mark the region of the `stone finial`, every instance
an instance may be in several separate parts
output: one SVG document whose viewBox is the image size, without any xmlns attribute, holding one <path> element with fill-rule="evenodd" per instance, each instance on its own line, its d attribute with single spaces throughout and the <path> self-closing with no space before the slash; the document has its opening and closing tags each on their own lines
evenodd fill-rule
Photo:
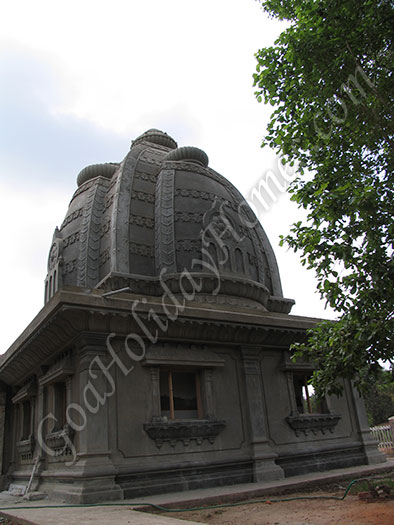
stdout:
<svg viewBox="0 0 394 525">
<path fill-rule="evenodd" d="M 181 147 L 176 149 L 175 149 L 167 154 L 164 160 L 167 161 L 182 161 L 195 163 L 200 165 L 204 167 L 208 167 L 209 160 L 207 154 L 202 150 L 198 148 L 194 147 Z"/>
<path fill-rule="evenodd" d="M 99 176 L 101 176 L 110 179 L 118 168 L 120 164 L 116 163 L 106 163 L 102 164 L 96 164 L 88 166 L 81 170 L 77 177 L 77 183 L 78 187 L 90 180 Z"/>
<path fill-rule="evenodd" d="M 150 129 L 145 132 L 139 136 L 131 143 L 131 147 L 144 141 L 149 142 L 167 147 L 173 149 L 177 148 L 177 144 L 175 140 L 166 133 L 157 129 Z"/>
</svg>

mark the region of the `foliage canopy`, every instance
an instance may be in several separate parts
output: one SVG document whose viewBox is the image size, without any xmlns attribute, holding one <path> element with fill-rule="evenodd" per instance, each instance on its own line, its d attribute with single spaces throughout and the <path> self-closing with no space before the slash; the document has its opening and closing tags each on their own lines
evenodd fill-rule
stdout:
<svg viewBox="0 0 394 525">
<path fill-rule="evenodd" d="M 394 345 L 394 221 L 394 180 L 393 176 L 394 152 L 394 83 L 393 64 L 394 4 L 392 0 L 261 0 L 262 6 L 271 16 L 288 22 L 288 28 L 281 33 L 274 46 L 256 52 L 257 66 L 254 81 L 256 98 L 274 106 L 263 144 L 271 146 L 284 157 L 284 162 L 296 162 L 298 178 L 289 185 L 293 200 L 308 212 L 306 222 L 293 224 L 290 234 L 280 241 L 302 252 L 302 263 L 315 270 L 321 295 L 338 314 L 338 321 L 324 321 L 310 332 L 308 342 L 296 348 L 296 355 L 315 360 L 318 369 L 312 380 L 317 392 L 341 393 L 340 377 L 354 379 L 357 387 L 365 391 L 368 387 L 368 377 L 379 370 L 379 360 L 392 360 Z"/>
<path fill-rule="evenodd" d="M 375 378 L 371 376 L 368 380 L 368 389 L 365 395 L 365 404 L 369 425 L 372 426 L 378 425 L 383 423 L 387 423 L 388 419 L 394 415 L 394 375 L 389 371 L 385 370 L 381 370 Z"/>
</svg>

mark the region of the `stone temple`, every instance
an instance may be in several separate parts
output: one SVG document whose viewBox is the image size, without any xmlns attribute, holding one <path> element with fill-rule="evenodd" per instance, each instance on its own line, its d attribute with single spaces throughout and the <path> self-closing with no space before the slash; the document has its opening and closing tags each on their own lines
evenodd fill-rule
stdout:
<svg viewBox="0 0 394 525">
<path fill-rule="evenodd" d="M 317 320 L 289 314 L 294 301 L 283 297 L 276 258 L 265 232 L 238 191 L 229 181 L 209 167 L 207 154 L 195 147 L 179 147 L 169 135 L 157 130 L 149 130 L 132 142 L 131 148 L 122 162 L 88 166 L 78 174 L 76 189 L 61 227 L 55 229 L 49 253 L 44 306 L 0 361 L 0 435 L 2 484 L 27 485 L 35 465 L 34 488 L 69 502 L 95 502 L 203 487 L 279 479 L 297 474 L 384 461 L 369 433 L 363 401 L 347 382 L 342 396 L 316 400 L 306 385 L 314 365 L 290 361 L 289 345 L 305 338 L 305 333 Z"/>
</svg>

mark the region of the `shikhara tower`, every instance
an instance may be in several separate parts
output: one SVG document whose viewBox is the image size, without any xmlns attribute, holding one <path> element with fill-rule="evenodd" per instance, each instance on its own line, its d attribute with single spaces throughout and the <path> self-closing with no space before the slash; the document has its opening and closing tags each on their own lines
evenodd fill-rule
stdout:
<svg viewBox="0 0 394 525">
<path fill-rule="evenodd" d="M 6 354 L 0 366 L 3 437 L 2 479 L 27 483 L 35 459 L 40 456 L 36 486 L 70 501 L 90 502 L 205 486 L 278 479 L 300 473 L 384 461 L 370 436 L 362 400 L 346 382 L 344 398 L 311 399 L 305 384 L 313 369 L 313 364 L 290 362 L 289 345 L 305 338 L 305 331 L 316 323 L 315 319 L 289 315 L 294 301 L 283 297 L 275 255 L 262 227 L 235 187 L 208 166 L 208 156 L 198 148 L 180 146 L 165 133 L 151 129 L 134 140 L 123 162 L 88 166 L 78 174 L 78 186 L 61 227 L 55 230 L 48 260 L 48 272 L 45 282 L 45 306 Z"/>
</svg>

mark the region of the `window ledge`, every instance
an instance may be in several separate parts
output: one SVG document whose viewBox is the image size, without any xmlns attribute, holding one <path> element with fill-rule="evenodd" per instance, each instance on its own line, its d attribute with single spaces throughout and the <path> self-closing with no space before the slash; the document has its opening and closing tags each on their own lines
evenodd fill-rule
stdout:
<svg viewBox="0 0 394 525">
<path fill-rule="evenodd" d="M 315 435 L 319 432 L 325 434 L 328 430 L 331 434 L 340 419 L 341 419 L 341 416 L 336 414 L 301 414 L 289 416 L 286 419 L 291 428 L 294 430 L 297 437 L 301 434 L 301 431 L 306 437 L 310 431 Z"/>
<path fill-rule="evenodd" d="M 75 432 L 70 426 L 66 424 L 63 429 L 55 431 L 50 433 L 45 436 L 45 442 L 48 447 L 53 451 L 53 456 L 55 457 L 68 455 L 70 452 L 69 444 L 73 437 Z"/>
<path fill-rule="evenodd" d="M 157 447 L 160 448 L 164 442 L 168 442 L 173 448 L 179 442 L 183 442 L 183 446 L 188 446 L 192 440 L 196 441 L 197 445 L 201 445 L 205 438 L 213 445 L 215 439 L 224 428 L 226 424 L 224 420 L 212 420 L 188 420 L 166 421 L 155 421 L 144 424 L 144 429 L 150 438 L 154 440 Z"/>
<path fill-rule="evenodd" d="M 33 435 L 30 435 L 29 438 L 21 440 L 20 441 L 16 443 L 17 448 L 20 454 L 28 454 L 33 452 L 35 447 L 35 439 Z"/>
</svg>

